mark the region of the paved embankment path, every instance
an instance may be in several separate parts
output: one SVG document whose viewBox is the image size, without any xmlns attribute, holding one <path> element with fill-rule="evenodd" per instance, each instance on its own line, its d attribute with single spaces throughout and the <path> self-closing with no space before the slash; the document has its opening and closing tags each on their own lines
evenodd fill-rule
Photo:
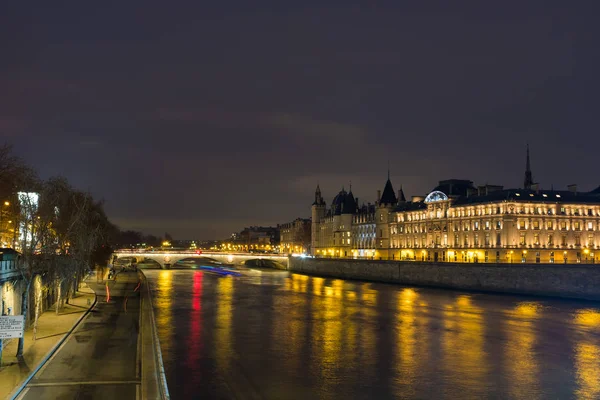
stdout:
<svg viewBox="0 0 600 400">
<path fill-rule="evenodd" d="M 124 399 L 135 399 L 140 387 L 140 373 L 137 347 L 139 327 L 139 280 L 137 272 L 122 272 L 117 275 L 116 279 L 107 281 L 111 298 L 107 298 L 106 282 L 88 282 L 89 286 L 97 293 L 98 299 L 96 306 L 84 319 L 53 356 L 35 375 L 18 398 L 39 400 L 64 398 L 109 399 L 113 400 Z"/>
<path fill-rule="evenodd" d="M 37 330 L 37 338 L 34 342 L 32 326 L 25 331 L 24 357 L 19 361 L 16 356 L 18 339 L 5 340 L 4 345 L 2 363 L 0 370 L 0 399 L 4 399 L 25 380 L 47 355 L 70 330 L 91 306 L 95 298 L 94 292 L 90 289 L 86 283 L 82 283 L 75 297 L 70 300 L 70 304 L 65 304 L 57 315 L 54 306 L 40 315 Z"/>
</svg>

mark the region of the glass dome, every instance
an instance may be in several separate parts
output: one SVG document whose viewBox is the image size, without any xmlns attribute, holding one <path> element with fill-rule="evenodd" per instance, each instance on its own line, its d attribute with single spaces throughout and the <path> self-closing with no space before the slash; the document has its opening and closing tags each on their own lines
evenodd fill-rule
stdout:
<svg viewBox="0 0 600 400">
<path fill-rule="evenodd" d="M 447 195 L 440 191 L 433 191 L 425 198 L 424 202 L 427 203 L 433 202 L 444 201 L 448 200 L 448 199 Z"/>
</svg>

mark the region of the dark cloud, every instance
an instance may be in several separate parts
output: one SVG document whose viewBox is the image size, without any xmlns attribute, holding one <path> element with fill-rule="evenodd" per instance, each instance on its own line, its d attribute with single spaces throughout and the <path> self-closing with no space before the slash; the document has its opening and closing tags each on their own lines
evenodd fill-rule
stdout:
<svg viewBox="0 0 600 400">
<path fill-rule="evenodd" d="M 396 188 L 402 183 L 407 195 L 427 193 L 439 179 L 454 177 L 515 187 L 522 182 L 525 143 L 531 143 L 534 178 L 547 187 L 577 182 L 586 189 L 597 185 L 594 149 L 599 146 L 598 97 L 597 6 L 595 2 L 447 2 L 442 0 L 424 3 L 382 2 L 368 6 L 339 1 L 277 2 L 178 2 L 175 6 L 163 2 L 39 3 L 35 8 L 11 1 L 0 6 L 0 89 L 0 138 L 15 143 L 17 151 L 45 175 L 65 174 L 75 185 L 104 198 L 109 215 L 124 227 L 188 237 L 223 236 L 248 224 L 273 224 L 308 215 L 314 188 L 318 182 L 329 200 L 344 185 L 367 203 L 385 183 L 388 161 Z"/>
</svg>

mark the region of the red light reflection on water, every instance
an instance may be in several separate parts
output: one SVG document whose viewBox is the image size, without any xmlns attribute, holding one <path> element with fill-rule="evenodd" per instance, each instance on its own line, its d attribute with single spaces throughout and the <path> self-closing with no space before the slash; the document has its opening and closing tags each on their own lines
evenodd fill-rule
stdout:
<svg viewBox="0 0 600 400">
<path fill-rule="evenodd" d="M 199 271 L 196 271 L 193 276 L 192 306 L 192 310 L 190 318 L 190 333 L 188 337 L 188 343 L 189 353 L 188 362 L 190 366 L 196 366 L 200 358 L 200 354 L 202 349 L 201 330 L 202 332 L 201 315 L 201 308 L 202 286 L 203 273 Z"/>
</svg>

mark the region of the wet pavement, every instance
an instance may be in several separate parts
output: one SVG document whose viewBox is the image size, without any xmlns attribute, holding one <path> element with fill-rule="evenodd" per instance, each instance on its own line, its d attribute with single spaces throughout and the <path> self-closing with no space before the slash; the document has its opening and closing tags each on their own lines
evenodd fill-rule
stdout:
<svg viewBox="0 0 600 400">
<path fill-rule="evenodd" d="M 108 282 L 109 292 L 107 292 L 105 284 L 88 281 L 88 285 L 98 294 L 98 303 L 67 339 L 62 346 L 37 373 L 18 398 L 39 400 L 46 399 L 135 399 L 140 385 L 137 351 L 137 340 L 139 328 L 139 293 L 135 289 L 139 281 L 137 272 L 124 272 L 117 275 L 116 279 Z M 107 303 L 107 293 L 111 297 Z"/>
<path fill-rule="evenodd" d="M 521 296 L 474 293 L 330 279 L 266 270 L 246 270 L 239 278 L 188 270 L 145 270 L 153 294 L 157 325 L 170 392 L 173 399 L 209 398 L 214 399 L 586 399 L 600 399 L 600 304 Z"/>
</svg>

